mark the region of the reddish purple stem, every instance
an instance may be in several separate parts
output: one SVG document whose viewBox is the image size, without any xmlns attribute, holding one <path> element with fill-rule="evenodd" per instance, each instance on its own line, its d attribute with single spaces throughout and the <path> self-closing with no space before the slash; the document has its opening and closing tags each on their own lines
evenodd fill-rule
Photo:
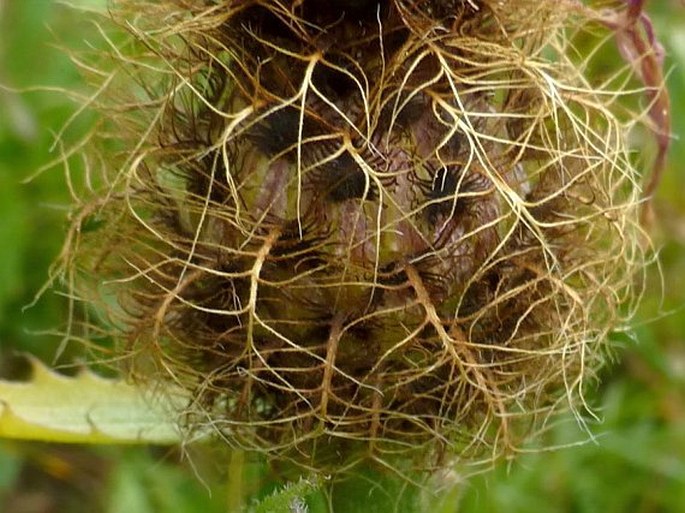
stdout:
<svg viewBox="0 0 685 513">
<path fill-rule="evenodd" d="M 624 0 L 628 7 L 623 11 L 605 11 L 602 16 L 602 22 L 615 31 L 618 48 L 625 59 L 632 64 L 647 90 L 646 95 L 649 102 L 648 114 L 652 124 L 651 128 L 656 139 L 658 150 L 650 178 L 644 191 L 646 201 L 642 216 L 643 223 L 647 221 L 651 213 L 651 199 L 659 183 L 665 167 L 667 154 L 671 139 L 671 119 L 669 94 L 665 87 L 663 70 L 664 50 L 656 38 L 652 22 L 644 10 L 646 0 Z"/>
</svg>

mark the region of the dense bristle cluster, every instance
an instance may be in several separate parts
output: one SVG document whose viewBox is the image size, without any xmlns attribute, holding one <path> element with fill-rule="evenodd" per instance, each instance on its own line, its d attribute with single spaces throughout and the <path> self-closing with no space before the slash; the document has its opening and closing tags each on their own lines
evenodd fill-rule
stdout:
<svg viewBox="0 0 685 513">
<path fill-rule="evenodd" d="M 405 451 L 423 455 L 425 466 L 445 455 L 469 458 L 497 455 L 516 449 L 525 437 L 563 410 L 581 404 L 584 383 L 603 358 L 605 335 L 623 321 L 618 307 L 631 297 L 631 277 L 644 258 L 636 239 L 638 183 L 624 145 L 625 127 L 612 106 L 623 93 L 610 87 L 631 74 L 627 67 L 598 86 L 583 76 L 589 62 L 577 56 L 574 44 L 587 44 L 594 36 L 580 34 L 589 21 L 577 2 L 558 0 L 335 0 L 220 0 L 167 2 L 119 1 L 116 15 L 134 37 L 111 54 L 120 62 L 103 83 L 121 102 L 106 105 L 114 144 L 104 168 L 105 185 L 94 199 L 84 200 L 75 227 L 97 215 L 98 227 L 82 234 L 71 261 L 77 275 L 95 276 L 106 285 L 98 292 L 121 358 L 135 379 L 178 385 L 190 393 L 187 408 L 178 418 L 188 430 L 210 426 L 236 445 L 274 453 L 317 468 L 369 457 L 387 460 Z M 76 277 L 75 294 L 87 294 Z M 130 97 L 121 101 L 122 83 Z"/>
</svg>

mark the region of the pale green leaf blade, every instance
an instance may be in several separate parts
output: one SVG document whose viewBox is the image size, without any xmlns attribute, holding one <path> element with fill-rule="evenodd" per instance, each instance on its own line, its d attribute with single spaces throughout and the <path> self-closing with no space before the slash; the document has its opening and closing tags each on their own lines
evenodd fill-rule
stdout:
<svg viewBox="0 0 685 513">
<path fill-rule="evenodd" d="M 176 443 L 181 440 L 181 434 L 173 420 L 172 412 L 178 411 L 180 396 L 175 400 L 168 394 L 156 394 L 148 393 L 122 380 L 104 378 L 86 370 L 73 377 L 63 376 L 47 368 L 44 364 L 32 359 L 33 374 L 29 382 L 19 382 L 0 380 L 0 437 L 30 440 L 77 443 L 154 443 L 165 444 Z"/>
</svg>

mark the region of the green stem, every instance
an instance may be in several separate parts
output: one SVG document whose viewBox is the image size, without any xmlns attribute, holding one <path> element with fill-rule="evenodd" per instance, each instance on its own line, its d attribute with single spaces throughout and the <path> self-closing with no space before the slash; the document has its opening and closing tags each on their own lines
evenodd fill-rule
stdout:
<svg viewBox="0 0 685 513">
<path fill-rule="evenodd" d="M 244 483 L 244 474 L 245 454 L 243 450 L 234 449 L 231 454 L 228 473 L 227 500 L 227 513 L 239 513 L 243 511 L 245 494 Z"/>
<path fill-rule="evenodd" d="M 331 513 L 421 513 L 421 491 L 420 487 L 406 479 L 385 469 L 366 467 L 358 470 L 352 475 L 330 484 L 330 501 L 332 509 Z"/>
</svg>

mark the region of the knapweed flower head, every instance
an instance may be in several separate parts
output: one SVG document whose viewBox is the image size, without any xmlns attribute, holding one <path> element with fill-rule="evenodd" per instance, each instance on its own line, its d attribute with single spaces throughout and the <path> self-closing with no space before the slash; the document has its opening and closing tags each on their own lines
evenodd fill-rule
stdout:
<svg viewBox="0 0 685 513">
<path fill-rule="evenodd" d="M 607 356 L 607 333 L 624 326 L 636 299 L 635 274 L 645 265 L 645 245 L 638 220 L 644 180 L 626 143 L 629 128 L 646 120 L 661 96 L 639 75 L 645 54 L 623 60 L 613 41 L 608 12 L 573 0 L 164 0 L 117 0 L 111 14 L 129 36 L 110 36 L 105 71 L 83 65 L 99 83 L 91 101 L 103 114 L 88 161 L 88 194 L 80 194 L 64 260 L 73 296 L 96 304 L 101 329 L 115 341 L 112 355 L 135 380 L 187 391 L 187 400 L 177 420 L 189 433 L 209 427 L 231 443 L 319 469 L 344 467 L 366 457 L 386 461 L 407 455 L 427 467 L 457 458 L 472 461 L 515 452 L 527 438 L 570 409 L 582 416 L 584 386 Z"/>
</svg>

